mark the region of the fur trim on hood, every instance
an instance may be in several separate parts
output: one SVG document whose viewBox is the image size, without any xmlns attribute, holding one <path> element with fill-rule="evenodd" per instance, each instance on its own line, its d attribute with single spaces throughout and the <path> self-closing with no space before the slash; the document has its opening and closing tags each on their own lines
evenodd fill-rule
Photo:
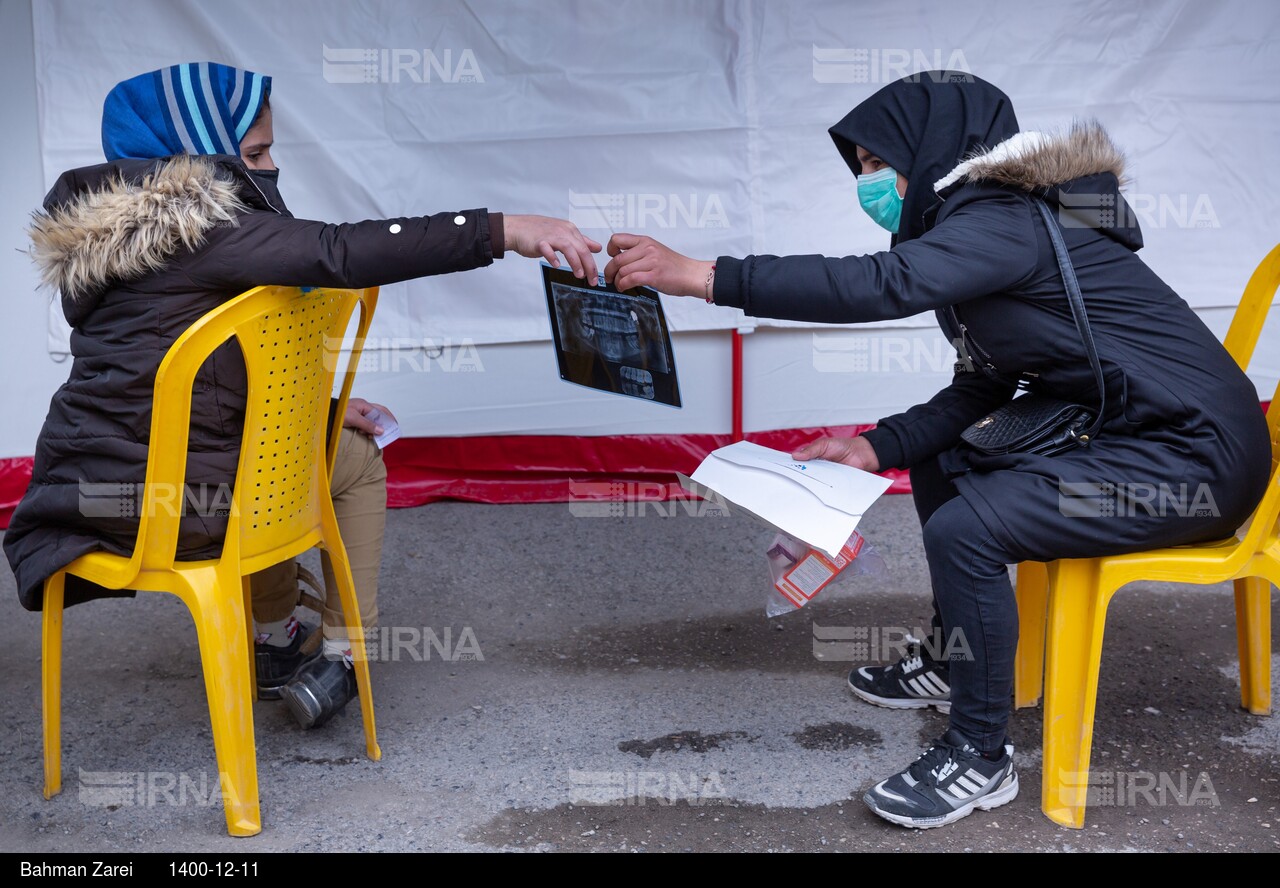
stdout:
<svg viewBox="0 0 1280 888">
<path fill-rule="evenodd" d="M 114 281 L 128 281 L 160 268 L 181 249 L 194 250 L 203 244 L 206 233 L 218 224 L 236 225 L 236 215 L 247 210 L 233 181 L 217 175 L 214 164 L 196 156 L 181 155 L 165 162 L 134 182 L 117 174 L 98 189 L 81 191 L 65 203 L 34 214 L 28 233 L 32 242 L 31 255 L 39 268 L 44 283 L 61 291 L 64 300 L 74 303 L 84 300 Z"/>
<path fill-rule="evenodd" d="M 987 181 L 1031 191 L 1044 189 L 1076 179 L 1110 172 L 1124 185 L 1124 156 L 1097 121 L 1077 121 L 1064 133 L 1020 132 L 990 149 L 974 155 L 962 162 L 933 186 L 937 193 L 956 183 Z"/>
</svg>

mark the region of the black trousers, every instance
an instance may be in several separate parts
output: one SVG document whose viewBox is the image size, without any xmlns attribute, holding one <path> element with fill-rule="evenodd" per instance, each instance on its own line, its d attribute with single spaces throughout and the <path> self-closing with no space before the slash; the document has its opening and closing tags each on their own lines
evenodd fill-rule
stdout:
<svg viewBox="0 0 1280 888">
<path fill-rule="evenodd" d="M 942 652 L 947 662 L 951 692 L 951 725 L 985 753 L 995 753 L 1004 742 L 1011 708 L 1015 656 L 1018 638 L 1017 606 L 1007 566 L 1018 561 L 999 544 L 934 460 L 910 470 L 913 496 L 921 524 L 934 597 L 934 653 Z"/>
</svg>

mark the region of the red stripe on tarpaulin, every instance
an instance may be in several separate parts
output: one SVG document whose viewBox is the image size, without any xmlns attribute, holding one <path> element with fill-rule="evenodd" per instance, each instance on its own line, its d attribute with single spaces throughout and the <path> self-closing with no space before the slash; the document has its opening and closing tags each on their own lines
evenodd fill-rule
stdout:
<svg viewBox="0 0 1280 888">
<path fill-rule="evenodd" d="M 494 504 L 567 502 L 572 500 L 616 498 L 619 494 L 657 501 L 687 496 L 676 484 L 675 471 L 692 472 L 710 451 L 731 443 L 731 435 L 702 435 L 556 436 L 501 436 L 400 439 L 383 454 L 388 468 L 388 507 L 405 508 L 448 499 Z M 30 483 L 33 457 L 0 459 L 0 529 L 7 527 L 13 510 Z M 789 450 L 822 435 L 855 435 L 871 426 L 848 426 L 749 433 L 747 439 L 780 450 Z M 896 480 L 889 492 L 910 492 L 906 472 L 885 473 Z M 620 482 L 630 485 L 621 491 L 609 487 Z"/>
<path fill-rule="evenodd" d="M 673 471 L 691 472 L 708 452 L 730 443 L 730 435 L 588 436 L 494 436 L 463 438 L 408 438 L 395 443 L 385 454 L 389 473 L 388 505 L 394 508 L 409 507 L 447 498 L 486 503 L 563 502 L 591 495 L 582 482 L 634 481 L 638 493 L 646 494 L 649 482 L 665 489 L 669 497 L 682 495 L 671 487 Z M 33 457 L 0 458 L 0 529 L 7 527 L 13 510 L 27 489 L 32 472 Z M 748 433 L 748 440 L 785 451 L 823 434 L 854 434 L 870 426 L 823 428 Z M 887 472 L 895 481 L 889 493 L 909 493 L 910 485 L 905 472 Z M 600 487 L 599 499 L 611 495 Z"/>
<path fill-rule="evenodd" d="M 693 434 L 689 435 L 559 436 L 505 436 L 403 439 L 388 448 L 384 456 L 388 469 L 388 506 L 397 507 L 415 506 L 444 499 L 489 503 L 541 503 L 591 499 L 637 498 L 656 501 L 688 496 L 679 488 L 674 472 L 692 473 L 709 452 L 732 442 L 731 435 Z M 872 427 L 861 425 L 747 433 L 747 440 L 785 452 L 823 435 L 855 435 Z M 895 481 L 889 493 L 910 492 L 906 472 L 892 471 L 884 473 Z"/>
</svg>

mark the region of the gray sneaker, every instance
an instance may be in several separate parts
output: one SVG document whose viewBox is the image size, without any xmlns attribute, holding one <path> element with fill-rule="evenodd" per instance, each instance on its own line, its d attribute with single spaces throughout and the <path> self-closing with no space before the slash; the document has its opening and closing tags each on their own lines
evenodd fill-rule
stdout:
<svg viewBox="0 0 1280 888">
<path fill-rule="evenodd" d="M 922 657 L 922 642 L 908 635 L 908 647 L 906 655 L 890 666 L 865 666 L 853 669 L 848 676 L 848 684 L 853 693 L 862 699 L 875 705 L 892 709 L 920 709 L 932 706 L 945 715 L 951 710 L 950 696 L 949 670 L 946 664 Z"/>
<path fill-rule="evenodd" d="M 306 663 L 282 689 L 281 694 L 298 723 L 305 729 L 321 726 L 343 709 L 348 702 L 357 696 L 357 686 L 354 670 L 345 660 L 333 660 L 320 658 Z"/>
<path fill-rule="evenodd" d="M 284 647 L 276 647 L 262 641 L 254 643 L 255 668 L 258 698 L 265 700 L 280 699 L 283 686 L 294 677 L 301 668 L 320 655 L 319 647 L 303 649 L 311 630 L 299 623 L 289 645 Z"/>
<path fill-rule="evenodd" d="M 908 827 L 922 829 L 951 824 L 976 810 L 988 810 L 1014 801 L 1020 786 L 1013 764 L 1013 746 L 1006 739 L 1001 758 L 995 761 L 984 758 L 965 737 L 953 728 L 937 741 L 907 769 L 877 784 L 864 795 L 864 801 L 874 813 L 891 822 Z"/>
</svg>

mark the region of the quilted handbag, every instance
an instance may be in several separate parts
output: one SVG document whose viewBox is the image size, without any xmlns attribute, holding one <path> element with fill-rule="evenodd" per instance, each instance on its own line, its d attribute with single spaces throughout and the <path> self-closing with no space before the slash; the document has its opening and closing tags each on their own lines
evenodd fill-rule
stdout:
<svg viewBox="0 0 1280 888">
<path fill-rule="evenodd" d="M 1055 250 L 1075 324 L 1084 344 L 1100 394 L 1100 406 L 1096 409 L 1039 394 L 1026 394 L 1018 397 L 969 426 L 960 436 L 965 445 L 983 454 L 996 455 L 1020 452 L 1051 456 L 1087 445 L 1095 439 L 1105 416 L 1106 398 L 1105 383 L 1080 289 L 1057 222 L 1048 206 L 1036 197 L 1035 202 L 1044 220 Z"/>
</svg>

